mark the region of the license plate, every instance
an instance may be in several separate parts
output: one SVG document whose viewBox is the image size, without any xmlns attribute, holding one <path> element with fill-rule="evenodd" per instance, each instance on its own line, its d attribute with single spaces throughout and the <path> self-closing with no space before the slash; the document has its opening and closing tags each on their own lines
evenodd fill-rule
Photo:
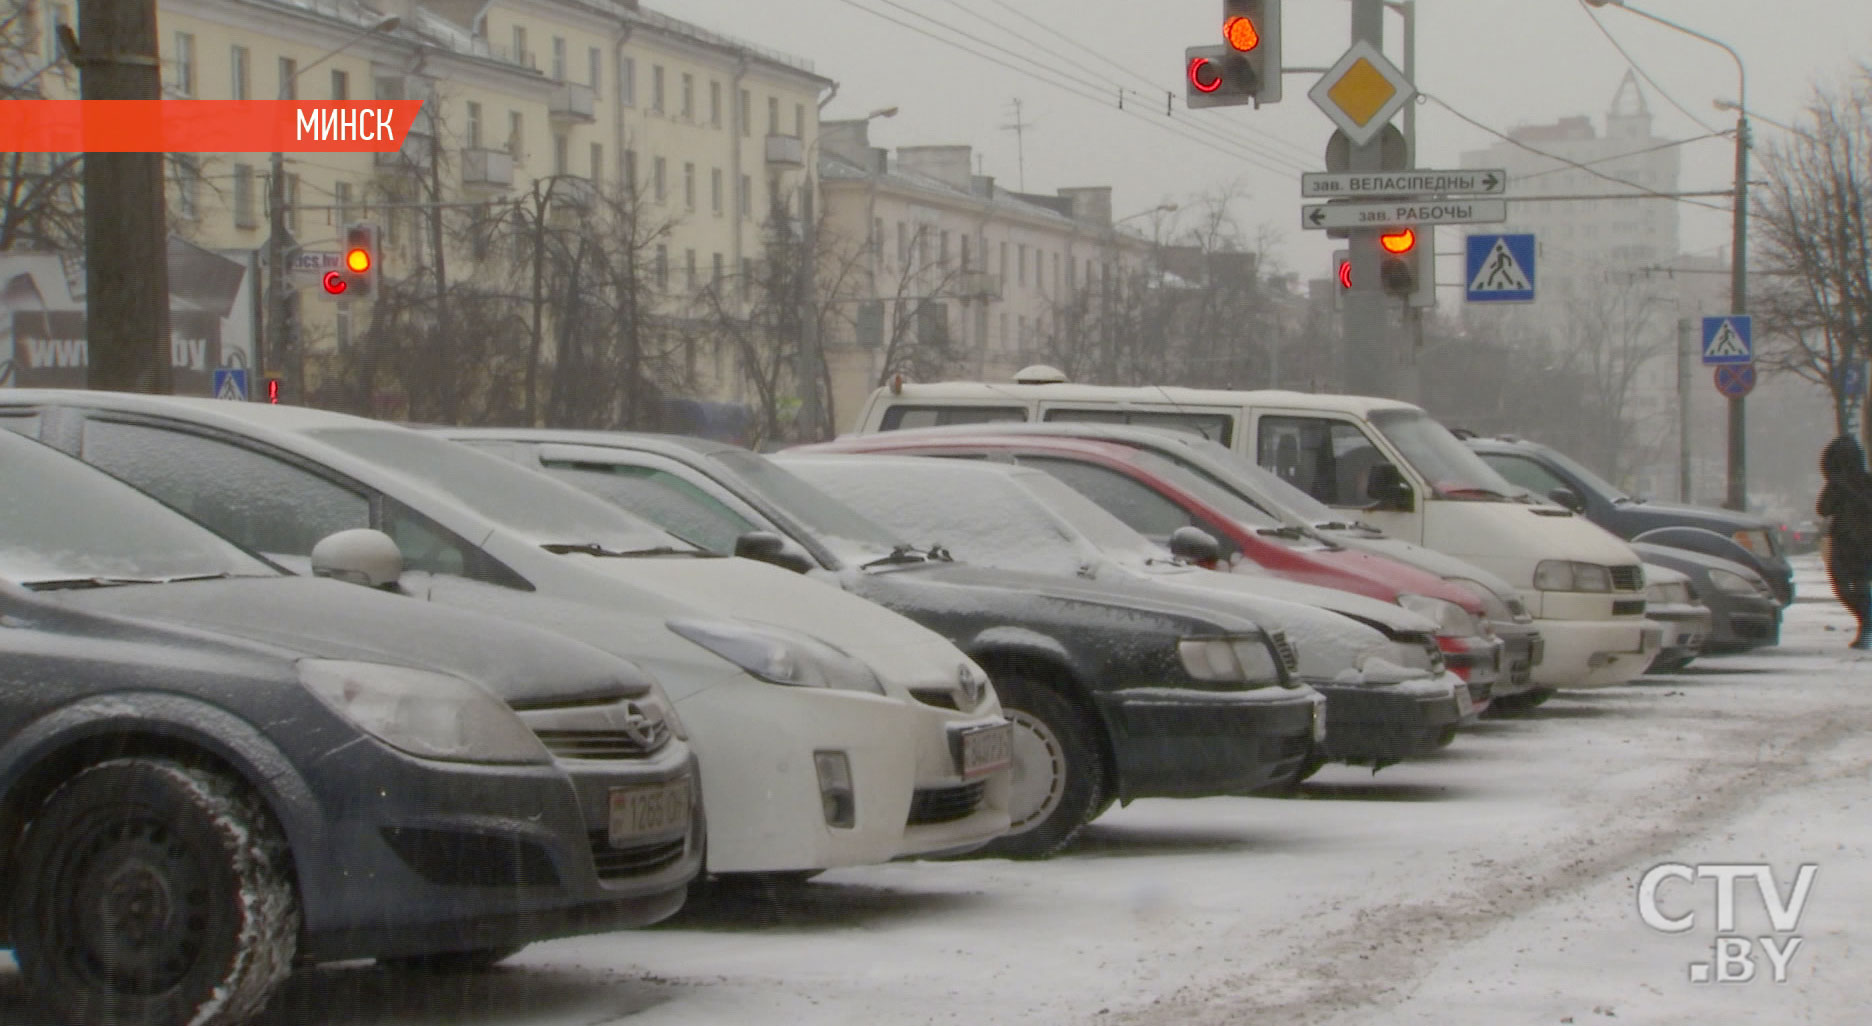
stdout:
<svg viewBox="0 0 1872 1026">
<path fill-rule="evenodd" d="M 986 775 L 1010 766 L 1012 757 L 1012 724 L 1001 723 L 971 729 L 960 734 L 960 754 L 961 774 L 965 779 Z"/>
<path fill-rule="evenodd" d="M 687 825 L 692 810 L 691 781 L 687 778 L 658 784 L 611 788 L 610 793 L 609 843 L 613 848 L 626 847 L 637 838 Z"/>
<path fill-rule="evenodd" d="M 1474 714 L 1474 704 L 1469 687 L 1466 682 L 1459 684 L 1453 688 L 1460 716 L 1467 717 Z"/>
</svg>

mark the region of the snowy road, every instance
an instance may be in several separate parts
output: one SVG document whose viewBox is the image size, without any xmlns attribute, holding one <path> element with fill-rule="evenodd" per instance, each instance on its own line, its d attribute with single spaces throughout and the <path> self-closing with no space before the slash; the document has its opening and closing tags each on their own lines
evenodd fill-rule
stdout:
<svg viewBox="0 0 1872 1026">
<path fill-rule="evenodd" d="M 1863 1023 L 1872 1002 L 1872 738 L 1872 664 L 1846 652 L 1845 613 L 1830 602 L 1800 601 L 1790 612 L 1781 649 L 1706 661 L 1685 673 L 1629 687 L 1561 697 L 1524 718 L 1483 723 L 1434 760 L 1370 772 L 1329 767 L 1296 799 L 1145 801 L 1107 814 L 1064 856 L 1047 863 L 968 861 L 842 870 L 781 894 L 718 895 L 653 931 L 541 944 L 489 975 L 412 984 L 363 965 L 327 967 L 299 976 L 265 1026 L 561 1026 L 729 1024 L 1110 1024 L 1705 1023 Z M 1670 936 L 1644 926 L 1634 896 L 1640 874 L 1658 863 L 1773 863 L 1784 893 L 1799 863 L 1819 865 L 1789 980 L 1692 984 L 1687 965 L 1710 957 L 1715 893 L 1708 883 L 1670 890 L 1671 913 L 1699 912 L 1695 930 Z M 0 1023 L 42 1026 L 21 1001 L 16 973 L 0 955 Z M 1738 933 L 1770 932 L 1752 889 L 1743 888 Z M 1799 584 L 1807 600 L 1827 594 L 1809 564 Z"/>
</svg>

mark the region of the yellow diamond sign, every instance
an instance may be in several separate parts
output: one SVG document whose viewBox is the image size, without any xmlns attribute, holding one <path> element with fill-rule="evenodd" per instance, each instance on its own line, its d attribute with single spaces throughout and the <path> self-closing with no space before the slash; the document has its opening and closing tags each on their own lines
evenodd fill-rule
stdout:
<svg viewBox="0 0 1872 1026">
<path fill-rule="evenodd" d="M 1362 41 L 1354 44 L 1309 92 L 1309 96 L 1357 146 L 1369 143 L 1398 111 L 1416 95 L 1413 85 L 1376 47 Z"/>
</svg>

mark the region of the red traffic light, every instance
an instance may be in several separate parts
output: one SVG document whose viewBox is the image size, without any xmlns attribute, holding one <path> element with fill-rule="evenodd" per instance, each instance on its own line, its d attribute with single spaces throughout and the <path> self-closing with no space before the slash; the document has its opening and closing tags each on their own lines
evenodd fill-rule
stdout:
<svg viewBox="0 0 1872 1026">
<path fill-rule="evenodd" d="M 268 378 L 266 381 L 266 393 L 267 401 L 272 404 L 279 404 L 281 396 L 281 380 L 278 378 Z"/>
<path fill-rule="evenodd" d="M 1403 254 L 1408 253 L 1414 249 L 1417 241 L 1417 237 L 1414 228 L 1405 228 L 1398 231 L 1381 234 L 1380 241 L 1383 248 L 1386 252 L 1393 254 Z"/>
<path fill-rule="evenodd" d="M 1244 53 L 1253 51 L 1260 45 L 1261 35 L 1255 24 L 1247 17 L 1238 15 L 1227 18 L 1223 26 L 1223 39 L 1231 49 Z"/>
<path fill-rule="evenodd" d="M 1337 276 L 1342 289 L 1352 289 L 1352 275 L 1351 260 L 1339 260 Z"/>
<path fill-rule="evenodd" d="M 1187 72 L 1190 85 L 1201 93 L 1213 93 L 1223 84 L 1223 72 L 1214 61 L 1206 57 L 1195 57 L 1189 61 Z"/>
<path fill-rule="evenodd" d="M 325 273 L 322 278 L 322 287 L 328 294 L 337 295 L 347 290 L 347 284 L 341 272 L 333 270 Z"/>
</svg>

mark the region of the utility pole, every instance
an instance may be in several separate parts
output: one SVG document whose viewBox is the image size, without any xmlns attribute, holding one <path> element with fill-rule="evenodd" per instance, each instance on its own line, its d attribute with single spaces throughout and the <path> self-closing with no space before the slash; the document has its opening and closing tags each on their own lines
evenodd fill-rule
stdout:
<svg viewBox="0 0 1872 1026">
<path fill-rule="evenodd" d="M 1034 127 L 1033 123 L 1023 120 L 1023 101 L 1019 98 L 1015 98 L 1010 101 L 1013 112 L 1013 122 L 1002 126 L 1003 130 L 1011 131 L 1016 135 L 1017 145 L 1017 178 L 1020 190 L 1024 192 L 1026 188 L 1024 178 L 1024 133 L 1029 128 Z"/>
<path fill-rule="evenodd" d="M 168 276 L 166 258 L 167 237 L 162 153 L 87 153 L 83 160 L 86 254 L 87 386 L 92 389 L 165 394 L 173 392 Z M 82 0 L 79 6 L 80 45 L 74 57 L 81 70 L 82 100 L 160 100 L 162 95 L 155 0 Z"/>
<path fill-rule="evenodd" d="M 1744 83 L 1738 109 L 1733 210 L 1732 295 L 1731 312 L 1739 316 L 1747 313 L 1747 241 L 1749 128 L 1746 112 L 1746 87 Z M 1728 399 L 1728 473 L 1725 505 L 1732 510 L 1745 511 L 1747 506 L 1746 431 L 1745 398 L 1737 397 Z M 1738 71 L 1742 67 L 1738 57 Z"/>
<path fill-rule="evenodd" d="M 1389 349 L 1386 329 L 1388 317 L 1387 298 L 1382 285 L 1382 252 L 1377 229 L 1351 229 L 1348 234 L 1352 284 L 1343 303 L 1344 366 L 1347 391 L 1353 394 L 1389 396 L 1397 392 L 1397 354 Z M 1351 0 L 1351 41 L 1355 44 L 1362 41 L 1383 50 L 1385 0 Z M 1356 172 L 1382 171 L 1382 132 L 1366 144 L 1350 146 L 1349 170 Z"/>
<path fill-rule="evenodd" d="M 803 178 L 801 204 L 801 240 L 797 271 L 800 336 L 799 370 L 802 399 L 800 418 L 803 438 L 808 441 L 821 441 L 825 435 L 821 391 L 823 372 L 820 346 L 818 305 L 816 295 L 815 211 L 812 169 L 810 163 Z"/>
</svg>

